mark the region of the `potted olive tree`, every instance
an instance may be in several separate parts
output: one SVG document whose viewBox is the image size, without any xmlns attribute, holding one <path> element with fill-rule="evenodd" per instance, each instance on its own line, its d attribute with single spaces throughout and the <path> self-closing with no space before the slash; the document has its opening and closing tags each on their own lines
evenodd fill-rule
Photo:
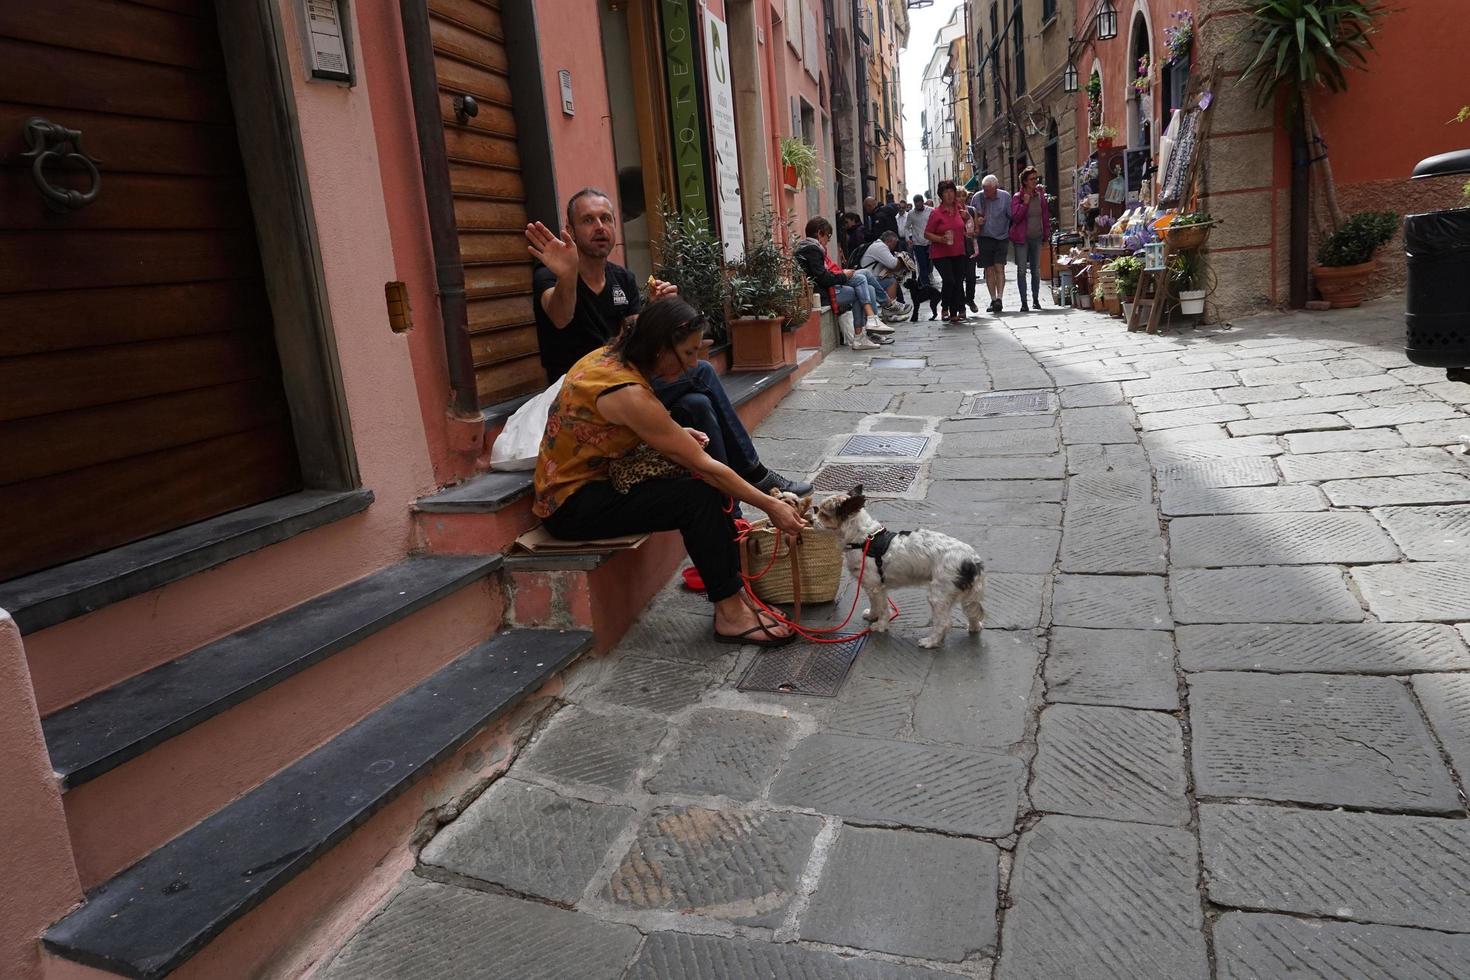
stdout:
<svg viewBox="0 0 1470 980">
<path fill-rule="evenodd" d="M 1400 217 L 1392 211 L 1360 212 L 1350 215 L 1336 232 L 1327 237 L 1318 248 L 1317 261 L 1312 270 L 1317 289 L 1333 308 L 1357 307 L 1361 304 L 1366 283 L 1376 267 L 1374 255 L 1377 249 L 1391 239 L 1399 227 Z"/>
<path fill-rule="evenodd" d="M 787 363 L 783 330 L 793 330 L 805 321 L 810 310 L 811 293 L 795 260 L 784 252 L 773 231 L 774 219 L 770 209 L 762 210 L 750 230 L 750 240 L 743 257 L 728 265 L 729 319 L 733 370 L 770 370 Z"/>
<path fill-rule="evenodd" d="M 666 200 L 659 204 L 663 231 L 653 243 L 654 258 L 654 276 L 678 287 L 680 297 L 709 318 L 710 324 L 706 337 L 718 344 L 726 340 L 726 306 L 728 291 L 725 270 L 723 243 L 711 228 L 707 217 L 700 213 L 686 215 L 673 209 Z"/>
</svg>

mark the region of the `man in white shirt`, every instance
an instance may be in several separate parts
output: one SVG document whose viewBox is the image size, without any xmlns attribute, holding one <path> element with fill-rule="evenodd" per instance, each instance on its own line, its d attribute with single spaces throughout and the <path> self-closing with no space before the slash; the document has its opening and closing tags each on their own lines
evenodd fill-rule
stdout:
<svg viewBox="0 0 1470 980">
<path fill-rule="evenodd" d="M 908 305 L 897 299 L 903 269 L 900 260 L 893 250 L 899 241 L 897 233 L 890 230 L 882 233 L 879 238 L 866 247 L 859 265 L 859 269 L 868 271 L 877 278 L 880 287 L 887 293 L 888 301 L 883 309 L 885 313 L 908 315 L 910 311 Z"/>
<path fill-rule="evenodd" d="M 928 286 L 931 266 L 929 255 L 929 243 L 925 235 L 925 229 L 933 209 L 927 205 L 923 194 L 916 194 L 913 198 L 913 208 L 905 217 L 902 228 L 916 263 L 918 278 L 921 284 Z"/>
</svg>

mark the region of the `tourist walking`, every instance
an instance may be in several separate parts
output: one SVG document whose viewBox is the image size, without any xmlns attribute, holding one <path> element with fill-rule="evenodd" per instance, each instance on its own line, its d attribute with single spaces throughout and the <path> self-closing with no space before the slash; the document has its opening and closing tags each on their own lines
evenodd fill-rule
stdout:
<svg viewBox="0 0 1470 980">
<path fill-rule="evenodd" d="M 939 184 L 939 205 L 931 210 L 924 235 L 930 244 L 930 257 L 942 280 L 942 303 L 945 323 L 957 323 L 965 320 L 963 288 L 963 264 L 970 261 L 965 249 L 965 229 L 966 209 L 957 201 L 958 193 L 954 181 L 946 180 Z"/>
<path fill-rule="evenodd" d="M 989 312 L 1001 313 L 1005 278 L 1005 264 L 1010 242 L 1010 193 L 999 188 L 999 179 L 992 173 L 983 178 L 980 189 L 970 198 L 970 206 L 974 208 L 979 216 L 982 226 L 977 242 L 976 264 L 983 273 L 991 300 Z"/>
<path fill-rule="evenodd" d="M 919 281 L 923 284 L 928 285 L 931 266 L 928 241 L 925 235 L 925 230 L 932 207 L 928 206 L 922 193 L 913 196 L 913 208 L 905 217 L 903 231 L 915 260 Z"/>
<path fill-rule="evenodd" d="M 1017 281 L 1022 311 L 1027 311 L 1027 270 L 1030 270 L 1032 304 L 1040 310 L 1040 255 L 1042 243 L 1050 237 L 1051 225 L 1048 202 L 1045 193 L 1040 189 L 1038 172 L 1034 166 L 1028 166 L 1021 172 L 1021 188 L 1013 195 L 1010 210 L 1010 240 L 1017 270 Z"/>
</svg>

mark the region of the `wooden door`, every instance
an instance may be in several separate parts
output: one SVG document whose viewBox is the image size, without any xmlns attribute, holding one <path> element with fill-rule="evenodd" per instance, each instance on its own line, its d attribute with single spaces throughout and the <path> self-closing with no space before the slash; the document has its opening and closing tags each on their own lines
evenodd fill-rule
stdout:
<svg viewBox="0 0 1470 980">
<path fill-rule="evenodd" d="M 299 489 L 297 461 L 212 7 L 208 0 L 49 0 L 45 3 L 0 3 L 0 579 L 16 577 Z M 33 174 L 23 130 L 33 116 L 81 132 L 83 150 L 99 160 L 100 186 L 94 202 L 63 214 L 47 209 Z M 84 190 L 90 183 L 77 162 L 52 159 L 42 169 L 48 183 Z"/>
<path fill-rule="evenodd" d="M 527 215 L 509 77 L 509 65 L 499 0 L 428 0 L 445 141 L 467 293 L 468 322 L 481 406 L 545 388 L 546 380 L 541 366 L 531 301 L 531 268 L 524 236 Z M 473 117 L 456 115 L 454 99 L 472 95 L 479 112 Z"/>
</svg>

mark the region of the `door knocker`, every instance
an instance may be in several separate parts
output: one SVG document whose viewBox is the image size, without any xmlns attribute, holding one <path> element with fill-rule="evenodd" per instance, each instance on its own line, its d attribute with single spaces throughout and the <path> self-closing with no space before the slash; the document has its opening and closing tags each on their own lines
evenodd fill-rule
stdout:
<svg viewBox="0 0 1470 980">
<path fill-rule="evenodd" d="M 56 212 L 67 213 L 88 205 L 96 199 L 100 188 L 100 175 L 97 165 L 100 161 L 88 156 L 82 148 L 80 131 L 67 128 L 39 117 L 31 117 L 25 124 L 24 132 L 29 149 L 20 155 L 24 158 L 33 158 L 32 176 L 48 208 Z M 43 169 L 53 157 L 63 163 L 79 164 L 89 174 L 90 186 L 84 191 L 54 186 L 47 179 Z"/>
</svg>

